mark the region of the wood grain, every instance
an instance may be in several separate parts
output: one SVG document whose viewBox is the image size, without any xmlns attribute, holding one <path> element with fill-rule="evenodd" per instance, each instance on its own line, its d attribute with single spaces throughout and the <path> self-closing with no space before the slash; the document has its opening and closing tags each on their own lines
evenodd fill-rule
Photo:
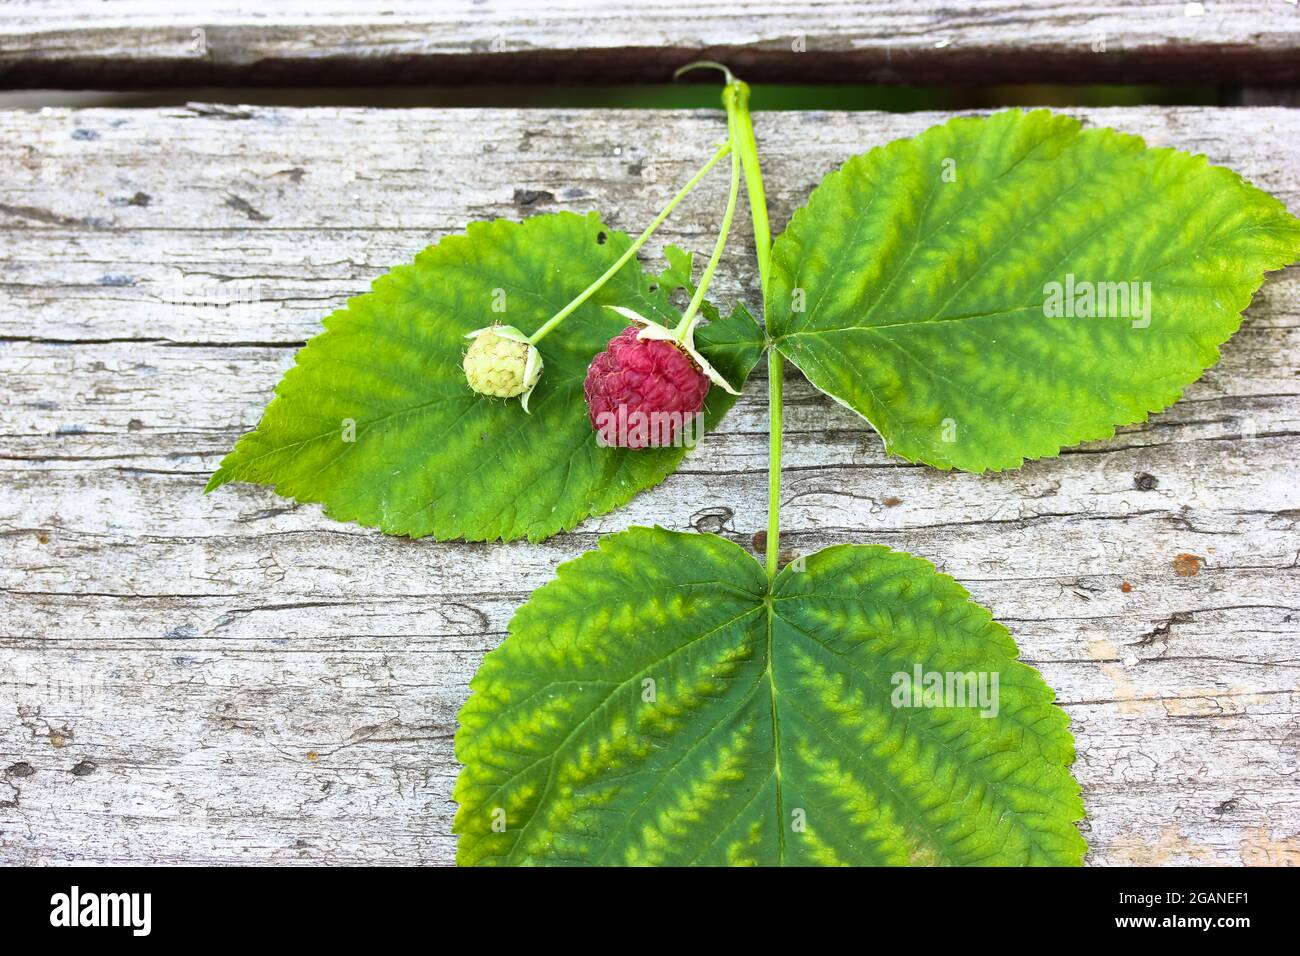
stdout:
<svg viewBox="0 0 1300 956">
<path fill-rule="evenodd" d="M 1075 0 L 984 0 L 977 4 L 912 0 L 824 0 L 794 4 L 768 0 L 721 4 L 707 0 L 568 0 L 543 4 L 517 0 L 390 0 L 379 7 L 354 0 L 298 0 L 270 5 L 234 0 L 178 5 L 157 0 L 10 0 L 0 16 L 0 83 L 13 87 L 118 88 L 216 84 L 315 84 L 344 85 L 404 83 L 665 82 L 674 68 L 699 57 L 723 60 L 750 82 L 964 84 L 1091 82 L 1285 84 L 1300 81 L 1300 13 L 1284 0 L 1217 0 L 1211 3 L 1144 0 L 1080 3 Z"/>
<path fill-rule="evenodd" d="M 747 546 L 765 523 L 766 406 L 761 372 L 725 423 L 669 480 L 623 509 L 540 545 L 412 542 L 333 522 L 255 486 L 200 493 L 219 457 L 256 421 L 293 354 L 329 312 L 383 271 L 475 218 L 597 208 L 620 229 L 639 230 L 724 133 L 720 113 L 296 110 L 195 107 L 177 110 L 0 112 L 0 471 L 0 862 L 450 863 L 454 720 L 470 675 L 527 594 L 605 533 L 645 522 L 720 532 Z M 930 557 L 1005 621 L 1073 718 L 1093 863 L 1300 863 L 1300 701 L 1296 438 L 1300 430 L 1300 269 L 1268 281 L 1221 360 L 1173 409 L 1115 437 L 999 477 L 944 473 L 888 458 L 866 425 L 792 375 L 788 390 L 783 544 L 793 553 L 839 542 L 881 542 Z M 1300 211 L 1300 116 L 1287 110 L 1097 109 L 1079 115 L 1232 165 Z M 849 155 L 944 120 L 940 115 L 786 113 L 756 117 L 777 229 L 821 177 Z M 725 197 L 723 177 L 706 181 L 647 249 L 655 262 L 664 241 L 707 250 Z M 747 231 L 723 259 L 717 297 L 758 306 Z"/>
</svg>

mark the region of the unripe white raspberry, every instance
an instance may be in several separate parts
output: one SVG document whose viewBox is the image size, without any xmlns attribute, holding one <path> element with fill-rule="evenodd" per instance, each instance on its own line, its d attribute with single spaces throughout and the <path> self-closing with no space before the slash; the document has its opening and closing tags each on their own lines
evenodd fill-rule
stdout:
<svg viewBox="0 0 1300 956">
<path fill-rule="evenodd" d="M 463 366 L 467 381 L 472 390 L 480 394 L 502 398 L 521 397 L 526 411 L 528 396 L 540 377 L 542 370 L 542 362 L 536 348 L 528 344 L 526 336 L 510 326 L 492 326 L 469 334 L 473 340 L 464 357 Z"/>
</svg>

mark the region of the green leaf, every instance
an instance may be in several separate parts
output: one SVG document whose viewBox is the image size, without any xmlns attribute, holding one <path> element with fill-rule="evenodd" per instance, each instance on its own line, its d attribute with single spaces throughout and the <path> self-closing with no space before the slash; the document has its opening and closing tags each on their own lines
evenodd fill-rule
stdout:
<svg viewBox="0 0 1300 956">
<path fill-rule="evenodd" d="M 562 213 L 525 220 L 475 223 L 376 280 L 371 291 L 325 319 L 325 332 L 310 340 L 280 384 L 257 430 L 243 437 L 211 478 L 208 491 L 232 480 L 271 484 L 279 494 L 305 502 L 321 502 L 329 516 L 415 537 L 540 540 L 618 506 L 673 473 L 686 451 L 681 448 L 634 450 L 598 447 L 581 392 L 588 363 L 627 324 L 604 306 L 624 305 L 672 326 L 680 315 L 667 301 L 670 292 L 631 261 L 539 345 L 545 368 L 526 414 L 518 401 L 491 400 L 470 392 L 461 365 L 468 332 L 501 321 L 530 334 L 615 262 L 630 244 L 627 235 L 604 227 L 597 216 Z M 695 341 L 703 353 L 732 383 L 742 384 L 763 350 L 763 335 L 751 317 L 739 312 L 699 328 Z M 712 428 L 735 401 L 721 389 L 712 389 L 705 408 L 706 428 Z"/>
<path fill-rule="evenodd" d="M 1075 754 L 1066 716 L 1037 672 L 1018 661 L 1012 637 L 961 586 L 922 559 L 878 546 L 835 546 L 785 567 L 770 590 L 762 567 L 740 547 L 717 536 L 638 528 L 602 538 L 599 549 L 568 563 L 515 614 L 503 645 L 486 656 L 461 714 L 455 754 L 465 766 L 455 786 L 461 864 L 1079 864 L 1086 846 L 1074 825 L 1084 811 L 1069 767 Z M 997 715 L 985 717 L 973 707 L 896 707 L 896 674 L 911 675 L 924 673 L 998 675 Z"/>
<path fill-rule="evenodd" d="M 667 263 L 667 267 L 661 274 L 659 278 L 660 283 L 672 288 L 680 288 L 686 290 L 688 296 L 695 293 L 694 276 L 694 256 L 692 252 L 685 251 L 674 245 L 670 244 L 664 248 L 664 257 Z"/>
<path fill-rule="evenodd" d="M 716 325 L 711 342 L 713 355 L 724 348 L 734 353 L 734 362 L 738 364 L 748 360 L 754 344 L 753 329 L 757 323 L 743 303 L 736 302 L 727 321 L 720 324 L 720 314 L 717 308 L 706 299 L 701 303 L 700 310 L 706 321 Z M 669 266 L 659 275 L 658 283 L 665 288 L 684 290 L 687 298 L 693 296 L 696 290 L 694 282 L 694 254 L 682 250 L 673 244 L 664 248 L 664 256 Z M 728 339 L 724 336 L 730 331 L 738 332 Z M 759 336 L 759 345 L 765 348 L 760 331 Z M 747 367 L 751 369 L 757 361 L 756 357 Z M 697 341 L 701 332 L 696 331 Z M 708 325 L 700 325 L 703 330 Z"/>
<path fill-rule="evenodd" d="M 1079 442 L 1110 437 L 1117 425 L 1137 422 L 1177 401 L 1184 387 L 1219 359 L 1218 346 L 1231 336 L 1265 273 L 1300 258 L 1300 224 L 1280 202 L 1199 156 L 1145 146 L 1141 139 L 1106 129 L 1081 130 L 1078 120 L 1044 111 L 1008 111 L 985 119 L 961 118 L 854 158 L 825 178 L 775 243 L 766 319 L 777 346 L 815 386 L 867 418 L 893 454 L 945 468 L 1005 470 Z M 1080 317 L 1085 308 L 1052 317 L 1049 283 L 1067 284 L 1067 278 L 1093 284 L 1093 310 L 1098 312 L 1096 283 L 1123 283 L 1101 288 L 1108 317 Z M 1084 286 L 1074 286 L 1079 305 L 1086 307 Z"/>
</svg>

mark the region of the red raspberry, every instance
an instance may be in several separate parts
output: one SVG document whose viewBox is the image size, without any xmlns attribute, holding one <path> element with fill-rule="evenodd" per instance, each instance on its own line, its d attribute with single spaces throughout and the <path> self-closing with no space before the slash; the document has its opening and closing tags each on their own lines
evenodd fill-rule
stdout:
<svg viewBox="0 0 1300 956">
<path fill-rule="evenodd" d="M 638 339 L 639 327 L 631 325 L 611 340 L 606 350 L 595 356 L 587 372 L 584 388 L 590 418 L 601 445 L 631 448 L 658 447 L 677 444 L 681 434 L 684 444 L 692 444 L 701 436 L 695 415 L 701 411 L 710 386 L 709 379 L 691 357 L 674 343 L 660 339 Z"/>
</svg>

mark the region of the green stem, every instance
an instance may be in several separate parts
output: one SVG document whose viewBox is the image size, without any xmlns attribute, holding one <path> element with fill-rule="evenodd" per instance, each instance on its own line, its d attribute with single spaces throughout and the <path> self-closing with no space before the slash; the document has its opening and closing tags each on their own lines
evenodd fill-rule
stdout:
<svg viewBox="0 0 1300 956">
<path fill-rule="evenodd" d="M 671 200 L 645 230 L 608 270 L 534 332 L 528 341 L 530 345 L 535 345 L 596 292 L 629 261 L 667 218 L 678 204 L 686 197 L 714 166 L 718 162 L 732 151 L 732 143 L 729 139 Z"/>
<path fill-rule="evenodd" d="M 768 353 L 769 396 L 769 506 L 766 548 L 766 568 L 769 580 L 774 580 L 778 572 L 779 552 L 780 477 L 781 469 L 782 437 L 783 360 L 779 351 L 769 344 Z"/>
<path fill-rule="evenodd" d="M 747 194 L 749 198 L 756 250 L 756 256 L 762 290 L 765 297 L 770 267 L 771 238 L 769 220 L 754 131 L 748 107 L 749 87 L 744 82 L 735 82 L 729 90 L 736 103 L 734 110 L 736 130 L 733 134 L 733 146 L 739 154 L 744 170 Z"/>
<path fill-rule="evenodd" d="M 744 169 L 746 188 L 750 206 L 759 276 L 765 306 L 771 262 L 771 233 L 766 202 L 753 127 L 748 107 L 749 87 L 741 81 L 734 81 L 725 89 L 724 100 L 732 117 L 732 142 Z M 782 445 L 782 412 L 784 367 L 782 357 L 769 338 L 768 344 L 769 404 L 769 505 L 766 547 L 766 569 L 769 580 L 774 580 L 779 569 L 780 487 Z"/>
<path fill-rule="evenodd" d="M 732 168 L 728 201 L 714 249 L 688 306 L 673 332 L 678 341 L 688 340 L 693 324 L 723 253 L 730 230 L 737 204 L 741 174 L 740 155 L 736 148 L 737 130 L 734 111 L 728 102 L 729 144 L 732 148 Z M 724 94 L 724 103 L 727 98 Z"/>
</svg>

